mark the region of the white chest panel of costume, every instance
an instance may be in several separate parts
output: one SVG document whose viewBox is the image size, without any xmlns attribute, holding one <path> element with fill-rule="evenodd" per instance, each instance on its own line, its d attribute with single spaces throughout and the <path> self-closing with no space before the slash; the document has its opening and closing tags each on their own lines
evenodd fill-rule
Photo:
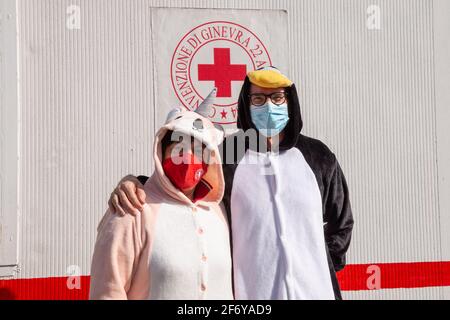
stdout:
<svg viewBox="0 0 450 320">
<path fill-rule="evenodd" d="M 235 172 L 231 197 L 231 204 L 235 293 L 235 299 L 335 299 L 327 259 L 323 227 L 322 204 L 320 191 L 314 174 L 299 149 L 293 148 L 278 154 L 272 153 L 262 154 L 248 150 Z"/>
<path fill-rule="evenodd" d="M 231 275 L 231 256 L 229 242 L 228 228 L 224 222 L 216 213 L 199 207 L 191 208 L 174 204 L 162 204 L 155 226 L 150 265 L 150 274 L 151 278 L 149 299 L 186 299 L 190 300 L 205 299 L 233 299 Z"/>
</svg>

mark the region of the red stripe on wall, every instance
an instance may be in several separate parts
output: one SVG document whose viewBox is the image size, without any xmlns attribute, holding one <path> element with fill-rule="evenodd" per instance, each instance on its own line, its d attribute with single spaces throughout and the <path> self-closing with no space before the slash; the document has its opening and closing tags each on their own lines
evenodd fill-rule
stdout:
<svg viewBox="0 0 450 320">
<path fill-rule="evenodd" d="M 80 300 L 84 300 L 88 299 L 89 295 L 90 276 L 82 276 L 77 279 L 66 277 L 37 278 L 27 279 L 0 280 L 0 300 Z"/>
<path fill-rule="evenodd" d="M 450 261 L 443 261 L 439 262 L 425 262 L 403 263 L 356 264 L 354 265 L 349 265 L 337 274 L 340 285 L 342 290 L 350 290 L 354 291 L 359 290 L 385 289 L 402 288 L 415 288 L 445 286 L 450 286 Z"/>
<path fill-rule="evenodd" d="M 359 264 L 347 265 L 346 268 L 338 273 L 338 278 L 342 291 L 348 291 L 403 288 L 414 288 L 431 287 L 450 286 L 450 261 L 444 261 L 442 262 L 391 263 L 367 264 Z M 8 299 L 11 300 L 84 300 L 89 298 L 90 276 L 82 276 L 78 279 L 63 277 L 40 278 L 26 279 L 0 280 L 0 300 Z"/>
</svg>

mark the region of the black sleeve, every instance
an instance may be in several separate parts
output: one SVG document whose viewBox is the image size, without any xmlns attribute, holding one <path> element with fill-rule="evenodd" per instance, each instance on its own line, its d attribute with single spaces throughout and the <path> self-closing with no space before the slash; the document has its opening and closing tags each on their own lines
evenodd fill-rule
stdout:
<svg viewBox="0 0 450 320">
<path fill-rule="evenodd" d="M 353 226 L 354 222 L 349 197 L 349 193 L 346 180 L 339 164 L 336 159 L 333 168 L 328 178 L 324 187 L 324 223 L 325 239 L 334 265 L 335 271 L 340 271 L 345 267 L 346 261 L 346 253 L 350 244 Z"/>
<path fill-rule="evenodd" d="M 137 176 L 137 178 L 140 182 L 143 186 L 144 185 L 148 179 L 150 177 L 141 175 L 139 176 Z"/>
<path fill-rule="evenodd" d="M 225 185 L 224 195 L 222 201 L 224 205 L 227 215 L 228 220 L 231 227 L 231 194 L 233 183 L 234 173 L 236 169 L 237 166 L 232 164 L 226 165 L 228 164 L 223 164 L 222 166 L 224 175 Z"/>
<path fill-rule="evenodd" d="M 345 255 L 350 244 L 352 231 L 354 222 L 349 197 L 349 192 L 345 178 L 341 168 L 333 152 L 323 143 L 319 140 L 302 135 L 300 135 L 298 140 L 297 147 L 301 151 L 316 177 L 322 197 L 323 210 L 324 230 L 329 257 L 332 263 L 331 267 L 336 271 L 342 270 L 346 263 Z"/>
</svg>

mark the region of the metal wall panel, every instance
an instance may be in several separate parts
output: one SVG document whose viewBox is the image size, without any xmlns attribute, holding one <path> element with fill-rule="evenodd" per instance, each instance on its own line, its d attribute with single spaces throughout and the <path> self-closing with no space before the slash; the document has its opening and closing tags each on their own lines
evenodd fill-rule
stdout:
<svg viewBox="0 0 450 320">
<path fill-rule="evenodd" d="M 351 300 L 353 299 L 358 300 L 415 300 L 429 300 L 442 299 L 442 288 L 434 287 L 428 287 L 424 288 L 409 288 L 391 289 L 387 289 L 364 291 L 349 291 L 343 292 L 344 299 Z"/>
<path fill-rule="evenodd" d="M 440 211 L 441 242 L 442 244 L 442 260 L 450 260 L 450 220 L 450 197 L 447 196 L 450 192 L 450 135 L 448 134 L 450 121 L 450 92 L 449 88 L 450 78 L 450 8 L 450 2 L 446 0 L 434 0 L 434 26 L 435 78 L 436 120 L 438 171 L 439 188 L 438 199 Z M 450 300 L 450 287 L 443 288 L 445 298 Z"/>
<path fill-rule="evenodd" d="M 18 158 L 19 154 L 18 119 L 18 103 L 17 80 L 18 73 L 17 63 L 16 4 L 14 0 L 0 1 L 0 277 L 9 277 L 14 276 L 18 260 L 18 205 L 19 201 L 18 196 Z"/>
<path fill-rule="evenodd" d="M 368 263 L 442 260 L 441 228 L 438 201 L 438 179 L 436 133 L 433 0 L 363 0 L 239 1 L 53 0 L 18 0 L 20 45 L 21 153 L 20 166 L 21 170 L 20 277 L 41 277 L 66 274 L 69 265 L 79 265 L 81 274 L 88 274 L 96 226 L 106 207 L 106 200 L 119 178 L 128 173 L 151 173 L 151 148 L 154 130 L 153 83 L 150 6 L 205 8 L 287 9 L 289 22 L 289 44 L 283 44 L 290 53 L 291 76 L 298 85 L 305 125 L 305 133 L 323 140 L 336 154 L 348 179 L 356 223 L 348 263 Z M 443 298 L 443 288 L 403 289 L 344 293 L 346 298 Z M 381 11 L 381 30 L 370 30 L 366 27 L 367 7 L 377 4 Z M 67 7 L 73 4 L 81 7 L 80 30 L 66 29 Z"/>
<path fill-rule="evenodd" d="M 58 275 L 65 275 L 71 265 L 79 266 L 81 274 L 88 274 L 98 221 L 107 207 L 106 200 L 119 179 L 129 173 L 150 173 L 154 110 L 152 100 L 152 63 L 150 22 L 148 18 L 147 4 L 141 1 L 82 1 L 81 29 L 66 29 L 66 9 L 74 1 L 19 1 L 20 23 L 20 51 L 22 86 L 22 134 L 23 140 L 21 166 L 23 170 L 22 208 L 20 262 L 22 268 L 21 277 L 42 277 Z"/>
</svg>

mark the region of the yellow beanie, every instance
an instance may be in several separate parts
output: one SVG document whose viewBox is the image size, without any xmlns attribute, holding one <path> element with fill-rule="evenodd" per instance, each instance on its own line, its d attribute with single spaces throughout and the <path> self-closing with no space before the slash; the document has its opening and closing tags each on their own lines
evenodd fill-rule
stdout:
<svg viewBox="0 0 450 320">
<path fill-rule="evenodd" d="M 273 67 L 267 67 L 265 68 L 249 72 L 247 75 L 251 83 L 263 88 L 275 88 L 288 87 L 294 83 L 290 80 L 277 69 Z"/>
</svg>

